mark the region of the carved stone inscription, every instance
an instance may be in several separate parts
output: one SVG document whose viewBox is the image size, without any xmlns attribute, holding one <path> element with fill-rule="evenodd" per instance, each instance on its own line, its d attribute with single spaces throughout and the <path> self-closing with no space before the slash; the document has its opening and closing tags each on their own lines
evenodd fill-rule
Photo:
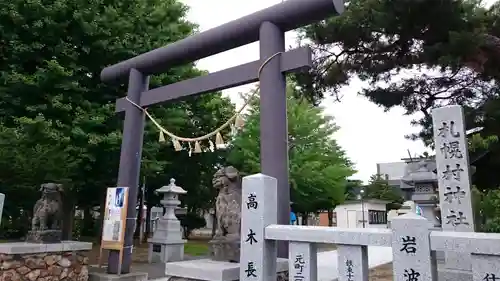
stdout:
<svg viewBox="0 0 500 281">
<path fill-rule="evenodd" d="M 404 215 L 394 218 L 391 224 L 393 232 L 392 240 L 393 260 L 393 275 L 395 281 L 431 281 L 435 280 L 433 276 L 429 236 L 431 223 L 426 219 L 413 213 L 409 213 Z"/>
<path fill-rule="evenodd" d="M 471 198 L 469 165 L 467 145 L 468 145 L 465 130 L 463 109 L 459 106 L 448 106 L 435 109 L 432 112 L 435 145 L 436 149 L 436 160 L 437 172 L 440 200 L 439 205 L 440 209 L 442 226 L 443 230 L 448 231 L 470 232 L 474 230 L 474 225 Z M 451 252 L 445 252 L 446 261 L 445 268 L 464 270 L 470 270 L 470 255 Z"/>
<path fill-rule="evenodd" d="M 275 179 L 265 175 L 258 174 L 243 178 L 243 188 L 241 196 L 241 236 L 240 241 L 241 247 L 240 270 L 240 281 L 259 281 L 276 280 L 276 274 L 275 270 L 276 262 L 276 242 L 271 240 L 264 239 L 264 231 L 266 226 L 277 223 L 277 210 L 276 206 L 277 194 L 276 190 L 277 182 Z"/>
<path fill-rule="evenodd" d="M 460 231 L 473 231 L 473 222 L 471 202 L 469 166 L 467 148 L 467 141 L 465 133 L 463 112 L 461 106 L 448 106 L 433 110 L 432 114 L 433 118 L 434 134 L 436 149 L 436 159 L 442 221 L 443 230 Z"/>
</svg>

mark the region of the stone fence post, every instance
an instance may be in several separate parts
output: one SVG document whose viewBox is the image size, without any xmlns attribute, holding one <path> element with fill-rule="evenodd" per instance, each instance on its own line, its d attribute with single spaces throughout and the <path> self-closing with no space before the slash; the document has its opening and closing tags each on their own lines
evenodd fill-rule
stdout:
<svg viewBox="0 0 500 281">
<path fill-rule="evenodd" d="M 277 223 L 277 181 L 275 178 L 261 174 L 248 176 L 243 178 L 242 187 L 241 236 L 240 267 L 240 281 L 265 281 L 276 280 L 277 256 L 276 240 L 266 240 L 264 234 L 266 227 Z"/>
<path fill-rule="evenodd" d="M 306 281 L 317 281 L 317 249 L 316 244 L 307 242 L 293 242 L 291 241 L 289 245 L 289 280 Z"/>
<path fill-rule="evenodd" d="M 433 231 L 431 234 L 431 250 L 438 251 L 452 252 L 458 256 L 462 254 L 467 260 L 470 255 L 471 265 L 471 271 L 444 271 L 440 270 L 438 279 L 447 280 L 470 280 L 471 273 L 473 281 L 500 281 L 500 233 L 457 232 L 451 231 Z"/>
<path fill-rule="evenodd" d="M 337 249 L 338 257 L 338 272 L 339 274 L 338 281 L 368 281 L 369 272 L 368 257 L 368 247 L 365 245 L 338 245 Z"/>
<path fill-rule="evenodd" d="M 431 223 L 425 218 L 412 213 L 408 213 L 394 218 L 391 223 L 392 233 L 393 269 L 393 281 L 434 281 L 437 277 L 437 272 L 436 263 L 432 261 L 430 239 L 430 233 Z"/>
</svg>

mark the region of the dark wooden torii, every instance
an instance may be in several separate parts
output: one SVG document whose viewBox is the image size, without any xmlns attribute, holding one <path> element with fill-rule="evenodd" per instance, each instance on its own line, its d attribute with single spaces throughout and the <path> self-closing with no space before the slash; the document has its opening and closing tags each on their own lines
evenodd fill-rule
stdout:
<svg viewBox="0 0 500 281">
<path fill-rule="evenodd" d="M 312 67 L 311 49 L 304 47 L 285 52 L 285 32 L 340 14 L 344 9 L 343 0 L 289 0 L 198 34 L 105 68 L 101 71 L 101 81 L 112 82 L 128 78 L 128 87 L 127 98 L 143 107 L 183 98 L 183 97 L 221 90 L 260 81 L 261 159 L 261 172 L 278 179 L 278 224 L 289 224 L 290 214 L 290 195 L 288 175 L 288 144 L 285 73 L 303 70 Z M 132 244 L 135 227 L 136 209 L 143 138 L 144 122 L 144 113 L 124 98 L 119 98 L 116 103 L 116 112 L 125 111 L 125 116 L 117 186 L 129 186 L 129 198 L 122 265 L 119 267 L 119 253 L 111 250 L 108 259 L 108 273 L 116 274 L 121 266 L 121 274 L 130 272 Z M 260 60 L 241 65 L 206 75 L 149 90 L 149 75 L 160 74 L 175 66 L 191 62 L 250 43 L 260 40 Z M 278 244 L 278 256 L 286 258 L 288 254 L 286 241 Z M 262 69 L 259 81 L 258 70 L 262 63 L 280 51 L 281 55 L 270 60 Z"/>
</svg>

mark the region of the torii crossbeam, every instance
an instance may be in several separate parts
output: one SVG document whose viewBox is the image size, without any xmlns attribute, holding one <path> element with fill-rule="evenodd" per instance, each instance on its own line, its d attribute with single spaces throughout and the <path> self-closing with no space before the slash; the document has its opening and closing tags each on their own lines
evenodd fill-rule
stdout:
<svg viewBox="0 0 500 281">
<path fill-rule="evenodd" d="M 261 172 L 278 179 L 278 224 L 289 224 L 290 198 L 288 175 L 288 144 L 285 73 L 311 68 L 311 49 L 304 47 L 285 52 L 284 33 L 343 12 L 343 0 L 289 0 L 260 11 L 160 48 L 105 68 L 101 73 L 102 82 L 110 82 L 128 78 L 128 87 L 127 98 L 143 107 L 185 97 L 229 88 L 258 81 L 258 69 L 263 62 L 277 53 L 283 53 L 270 60 L 262 69 L 260 77 L 261 145 Z M 117 186 L 129 186 L 129 202 L 126 217 L 136 219 L 135 205 L 138 189 L 144 125 L 144 112 L 122 98 L 116 101 L 116 112 L 125 111 L 125 117 Z M 260 40 L 260 60 L 241 65 L 217 72 L 149 90 L 149 75 L 159 74 L 174 66 L 190 62 Z M 135 220 L 129 219 L 126 223 L 124 248 L 132 249 Z M 110 251 L 108 259 L 108 273 L 116 274 L 119 270 L 119 256 L 117 251 Z M 121 273 L 130 273 L 131 251 L 124 251 Z M 284 241 L 278 248 L 278 256 L 286 258 L 288 254 L 287 245 Z"/>
</svg>

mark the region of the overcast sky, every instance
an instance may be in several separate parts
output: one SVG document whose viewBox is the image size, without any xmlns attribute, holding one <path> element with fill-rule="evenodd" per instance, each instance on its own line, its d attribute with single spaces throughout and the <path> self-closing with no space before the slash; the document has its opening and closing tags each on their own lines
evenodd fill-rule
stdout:
<svg viewBox="0 0 500 281">
<path fill-rule="evenodd" d="M 340 103 L 327 99 L 323 103 L 325 113 L 335 117 L 337 125 L 341 127 L 340 131 L 334 136 L 338 142 L 347 153 L 348 157 L 356 164 L 357 174 L 351 178 L 367 181 L 370 176 L 376 172 L 376 163 L 395 162 L 408 156 L 408 150 L 414 155 L 426 151 L 421 141 L 408 141 L 403 136 L 419 130 L 410 126 L 410 121 L 416 117 L 402 116 L 403 111 L 400 107 L 387 112 L 357 94 L 363 86 L 362 81 L 354 81 L 348 86 L 344 87 L 341 91 L 342 99 Z M 180 0 L 192 8 L 187 16 L 190 21 L 197 23 L 202 31 L 218 26 L 222 24 L 281 2 L 280 0 L 259 0 L 245 1 L 223 0 Z M 239 48 L 209 57 L 198 62 L 197 67 L 213 72 L 259 59 L 258 45 L 254 43 Z M 252 88 L 252 84 L 224 91 L 237 105 L 242 104 L 238 97 L 238 92 L 245 92 Z M 287 32 L 286 37 L 286 46 L 295 46 L 296 38 L 293 32 Z"/>
</svg>

